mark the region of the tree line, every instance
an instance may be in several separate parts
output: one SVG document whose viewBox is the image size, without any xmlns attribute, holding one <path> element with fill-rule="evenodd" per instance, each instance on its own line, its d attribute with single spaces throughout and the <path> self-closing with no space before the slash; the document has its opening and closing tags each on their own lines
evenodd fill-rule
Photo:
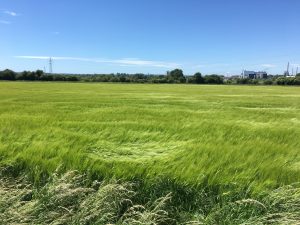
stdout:
<svg viewBox="0 0 300 225">
<path fill-rule="evenodd" d="M 274 76 L 267 79 L 230 78 L 226 78 L 223 76 L 213 74 L 203 76 L 199 71 L 192 76 L 185 76 L 181 69 L 175 69 L 171 71 L 168 71 L 166 75 L 155 75 L 139 73 L 135 74 L 118 73 L 116 74 L 78 74 L 74 75 L 70 74 L 49 74 L 45 73 L 41 70 L 31 71 L 25 71 L 18 73 L 8 69 L 7 69 L 0 72 L 0 80 L 8 80 L 15 81 L 13 80 L 30 81 L 70 81 L 77 82 L 75 81 L 88 82 L 111 82 L 134 83 L 180 83 L 203 84 L 251 84 L 256 85 L 260 84 L 269 85 L 300 85 L 300 73 L 295 77 Z"/>
<path fill-rule="evenodd" d="M 18 73 L 8 69 L 1 71 L 0 72 L 0 80 L 9 80 L 13 81 L 15 80 L 34 81 L 78 81 L 80 80 L 79 77 L 71 75 L 50 74 L 47 74 L 42 71 L 43 70 L 29 71 L 24 71 L 20 73 Z"/>
<path fill-rule="evenodd" d="M 208 84 L 223 84 L 223 77 L 216 75 L 207 75 L 203 77 L 201 73 L 197 73 L 193 76 L 184 76 L 182 69 L 175 69 L 171 71 L 168 71 L 166 75 L 148 75 L 140 73 L 134 74 L 119 73 L 115 74 L 83 74 L 79 75 L 59 74 L 45 74 L 42 70 L 32 71 L 25 71 L 18 73 L 8 69 L 0 71 L 0 80 L 12 80 L 35 81 L 73 81 L 96 82 L 114 82 L 137 83 L 185 83 Z"/>
<path fill-rule="evenodd" d="M 224 83 L 229 84 L 239 84 L 244 85 L 242 84 L 259 85 L 300 85 L 300 73 L 293 77 L 286 77 L 282 75 L 270 76 L 269 78 L 265 79 L 257 79 L 241 78 L 237 78 L 229 79 Z"/>
</svg>

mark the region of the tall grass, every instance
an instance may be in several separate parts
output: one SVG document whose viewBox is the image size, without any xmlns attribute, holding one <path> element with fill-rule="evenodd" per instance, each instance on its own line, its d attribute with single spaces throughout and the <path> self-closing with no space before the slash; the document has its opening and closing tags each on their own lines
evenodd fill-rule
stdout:
<svg viewBox="0 0 300 225">
<path fill-rule="evenodd" d="M 206 213 L 200 210 L 196 211 L 179 211 L 173 201 L 173 193 L 154 199 L 150 200 L 140 205 L 139 198 L 143 193 L 138 184 L 115 180 L 87 183 L 88 177 L 75 171 L 70 171 L 64 174 L 53 174 L 44 187 L 37 188 L 31 185 L 29 180 L 24 176 L 13 179 L 10 177 L 1 176 L 0 191 L 0 224 L 80 224 L 84 225 L 91 224 L 153 225 L 174 224 L 187 224 L 191 225 L 202 224 L 208 225 L 221 224 L 298 224 L 300 217 L 300 189 L 299 184 L 290 185 L 282 187 L 264 194 L 259 200 L 246 198 L 237 200 L 228 200 L 215 205 Z"/>
</svg>

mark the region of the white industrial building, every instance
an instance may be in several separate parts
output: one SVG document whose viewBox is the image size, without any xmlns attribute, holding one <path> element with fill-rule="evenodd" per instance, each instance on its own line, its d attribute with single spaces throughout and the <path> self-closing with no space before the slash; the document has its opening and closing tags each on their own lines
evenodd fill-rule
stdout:
<svg viewBox="0 0 300 225">
<path fill-rule="evenodd" d="M 257 71 L 259 72 L 251 71 L 243 70 L 242 75 L 241 73 L 242 78 L 257 79 L 263 79 L 267 78 L 268 74 L 267 76 L 267 72 L 263 71 Z"/>
</svg>

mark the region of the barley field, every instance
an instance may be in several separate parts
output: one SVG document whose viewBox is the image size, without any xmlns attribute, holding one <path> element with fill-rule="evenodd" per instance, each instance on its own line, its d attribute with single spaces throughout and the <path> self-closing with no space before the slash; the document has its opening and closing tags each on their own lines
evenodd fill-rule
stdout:
<svg viewBox="0 0 300 225">
<path fill-rule="evenodd" d="M 103 222 L 96 221 L 88 223 L 73 220 L 72 224 L 202 224 L 237 224 L 255 218 L 254 214 L 265 219 L 268 213 L 287 213 L 281 216 L 289 222 L 300 219 L 300 215 L 291 212 L 291 207 L 286 205 L 286 211 L 271 204 L 272 210 L 260 210 L 252 201 L 265 201 L 264 208 L 270 202 L 268 194 L 278 196 L 282 187 L 285 191 L 282 198 L 288 193 L 293 195 L 288 198 L 296 201 L 293 205 L 296 213 L 300 207 L 300 188 L 296 185 L 300 180 L 300 87 L 259 86 L 140 84 L 18 82 L 0 82 L 0 162 L 2 186 L 10 184 L 8 176 L 20 178 L 20 174 L 24 174 L 34 190 L 40 190 L 46 187 L 53 175 L 58 173 L 62 176 L 70 171 L 83 174 L 86 185 L 95 180 L 108 182 L 113 180 L 122 184 L 135 183 L 138 187 L 134 198 L 137 204 L 156 203 L 163 195 L 167 200 L 172 195 L 172 207 L 164 212 L 173 218 L 171 222 L 160 218 L 155 222 L 138 223 L 139 220 L 125 220 L 120 210 L 114 220 Z M 228 202 L 227 206 L 236 201 L 246 201 L 244 220 L 231 218 L 226 221 L 221 211 L 217 216 L 211 212 L 221 208 Z M 0 200 L 0 212 L 4 218 L 13 218 L 7 211 L 12 210 L 10 206 L 4 207 Z M 235 211 L 229 215 L 241 216 L 241 211 Z M 8 194 L 0 190 L 0 196 L 8 198 Z M 147 216 L 160 215 L 149 210 Z M 134 218 L 144 216 L 135 214 Z M 34 224 L 42 221 L 30 221 Z M 40 195 L 32 198 L 41 199 Z M 15 185 L 10 186 L 13 191 Z M 258 224 L 257 220 L 252 224 Z"/>
</svg>

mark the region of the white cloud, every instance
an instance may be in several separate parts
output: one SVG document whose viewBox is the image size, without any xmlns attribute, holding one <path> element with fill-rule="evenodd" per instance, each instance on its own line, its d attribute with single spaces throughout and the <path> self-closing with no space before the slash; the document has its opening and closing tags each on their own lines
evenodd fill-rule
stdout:
<svg viewBox="0 0 300 225">
<path fill-rule="evenodd" d="M 6 10 L 6 11 L 3 12 L 6 14 L 11 16 L 15 16 L 19 15 L 15 12 Z"/>
<path fill-rule="evenodd" d="M 171 62 L 160 61 L 142 60 L 135 58 L 129 58 L 117 59 L 113 60 L 109 59 L 88 58 L 72 57 L 50 57 L 54 60 L 59 60 L 80 61 L 89 62 L 100 63 L 115 64 L 125 66 L 133 66 L 150 67 L 171 68 L 175 68 L 180 66 L 180 64 Z M 30 59 L 34 59 L 47 60 L 50 58 L 47 56 L 14 56 L 17 58 Z"/>
<path fill-rule="evenodd" d="M 212 64 L 209 66 L 218 67 L 226 67 L 231 65 L 227 63 L 218 63 L 216 64 Z"/>
<path fill-rule="evenodd" d="M 51 33 L 54 35 L 59 35 L 61 33 L 57 31 L 55 31 Z"/>
<path fill-rule="evenodd" d="M 194 68 L 198 68 L 209 67 L 216 67 L 214 68 L 219 67 L 226 67 L 230 65 L 231 64 L 223 63 L 214 63 L 212 64 L 199 64 L 194 66 Z"/>
<path fill-rule="evenodd" d="M 172 68 L 180 66 L 180 64 L 168 62 L 158 61 L 140 60 L 141 59 L 124 58 L 126 59 L 113 60 L 109 60 L 110 63 L 122 64 L 123 65 L 141 66 L 157 67 L 168 68 Z"/>
<path fill-rule="evenodd" d="M 3 13 L 8 15 L 11 16 L 17 16 L 20 15 L 15 12 L 7 10 L 2 10 Z"/>
<path fill-rule="evenodd" d="M 194 68 L 201 68 L 205 67 L 205 65 L 199 64 L 197 65 L 195 65 Z"/>
<path fill-rule="evenodd" d="M 49 57 L 43 56 L 15 56 L 15 58 L 31 59 L 49 59 Z"/>
<path fill-rule="evenodd" d="M 4 24 L 8 25 L 12 23 L 9 21 L 4 20 L 0 20 L 0 24 Z"/>
<path fill-rule="evenodd" d="M 259 66 L 262 66 L 260 67 L 269 68 L 273 68 L 277 66 L 273 64 L 263 64 Z"/>
</svg>

